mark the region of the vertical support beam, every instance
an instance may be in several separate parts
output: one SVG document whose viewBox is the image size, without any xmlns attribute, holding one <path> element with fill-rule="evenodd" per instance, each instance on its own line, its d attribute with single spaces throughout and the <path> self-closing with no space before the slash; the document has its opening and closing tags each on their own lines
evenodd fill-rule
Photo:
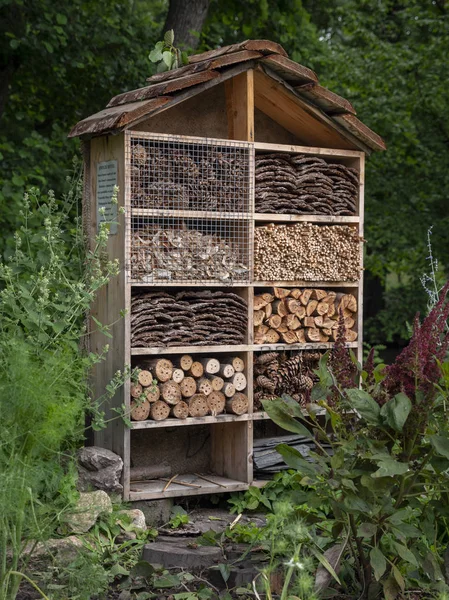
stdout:
<svg viewBox="0 0 449 600">
<path fill-rule="evenodd" d="M 363 299 L 364 283 L 363 270 L 361 270 L 358 292 L 358 321 L 357 325 L 358 337 L 358 355 L 357 357 L 360 363 L 363 364 Z M 359 219 L 359 234 L 361 238 L 363 238 L 364 232 L 364 201 L 365 179 L 365 155 L 363 152 L 360 157 L 359 177 L 360 181 L 359 190 L 359 209 L 358 213 Z M 364 265 L 364 245 L 361 243 L 361 254 L 360 258 L 362 268 Z"/>
<path fill-rule="evenodd" d="M 230 79 L 225 82 L 226 102 L 228 125 L 228 139 L 254 142 L 254 71 L 251 69 Z"/>
</svg>

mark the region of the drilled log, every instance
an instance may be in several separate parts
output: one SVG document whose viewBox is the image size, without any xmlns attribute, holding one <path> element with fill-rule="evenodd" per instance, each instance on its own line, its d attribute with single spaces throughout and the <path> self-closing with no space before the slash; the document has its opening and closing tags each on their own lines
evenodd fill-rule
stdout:
<svg viewBox="0 0 449 600">
<path fill-rule="evenodd" d="M 180 385 L 172 380 L 170 380 L 160 385 L 161 395 L 163 400 L 168 404 L 172 406 L 178 403 L 181 399 L 181 394 Z"/>
<path fill-rule="evenodd" d="M 244 370 L 245 366 L 244 360 L 239 357 L 235 357 L 231 359 L 231 363 L 236 373 L 245 371 Z"/>
<path fill-rule="evenodd" d="M 135 398 L 139 398 L 142 394 L 143 393 L 143 389 L 141 385 L 138 383 L 134 384 L 131 384 L 130 389 L 130 391 L 131 397 Z"/>
<path fill-rule="evenodd" d="M 175 405 L 171 408 L 171 415 L 176 418 L 179 419 L 184 419 L 188 418 L 189 414 L 189 408 L 188 404 L 184 401 L 180 401 Z"/>
<path fill-rule="evenodd" d="M 201 417 L 206 416 L 209 412 L 209 406 L 207 401 L 207 397 L 203 394 L 195 394 L 188 400 L 189 408 L 189 413 L 191 417 Z"/>
<path fill-rule="evenodd" d="M 249 404 L 248 397 L 244 394 L 240 392 L 234 394 L 230 399 L 226 400 L 226 412 L 237 415 L 242 415 L 248 411 Z"/>
<path fill-rule="evenodd" d="M 130 415 L 132 420 L 139 421 L 147 420 L 150 413 L 150 402 L 146 401 L 139 403 L 132 401 L 130 407 Z"/>
<path fill-rule="evenodd" d="M 235 371 L 235 370 L 232 364 L 228 363 L 224 364 L 220 364 L 220 368 L 219 372 L 222 378 L 228 379 L 234 375 Z"/>
<path fill-rule="evenodd" d="M 148 387 L 152 382 L 153 378 L 151 372 L 147 370 L 142 370 L 139 372 L 138 379 L 138 383 L 143 387 Z"/>
<path fill-rule="evenodd" d="M 218 391 L 213 391 L 207 398 L 209 409 L 212 416 L 215 416 L 223 412 L 225 407 L 225 400 L 226 400 L 225 396 L 222 392 Z"/>
<path fill-rule="evenodd" d="M 198 378 L 202 376 L 204 372 L 204 370 L 203 365 L 198 361 L 194 361 L 191 366 L 187 371 L 187 374 L 192 377 Z"/>
<path fill-rule="evenodd" d="M 165 382 L 171 379 L 173 371 L 173 363 L 169 359 L 163 358 L 161 359 L 150 359 L 148 362 L 149 369 L 154 377 L 160 382 Z"/>
<path fill-rule="evenodd" d="M 195 394 L 196 390 L 196 382 L 194 378 L 190 377 L 185 377 L 181 382 L 179 385 L 182 397 L 187 398 L 189 398 Z"/>
<path fill-rule="evenodd" d="M 170 413 L 170 409 L 169 405 L 164 402 L 165 401 L 158 401 L 151 404 L 150 415 L 153 420 L 159 421 L 164 420 L 168 418 Z"/>
<path fill-rule="evenodd" d="M 219 372 L 220 366 L 220 361 L 214 358 L 207 358 L 205 359 L 200 359 L 201 364 L 202 364 L 204 369 L 204 373 L 209 375 L 213 375 Z"/>
<path fill-rule="evenodd" d="M 212 386 L 210 380 L 204 377 L 201 378 L 196 381 L 197 385 L 197 392 L 203 394 L 207 396 L 212 392 Z"/>
<path fill-rule="evenodd" d="M 193 361 L 193 358 L 189 355 L 182 355 L 179 362 L 180 366 L 183 371 L 188 371 L 192 365 Z"/>
</svg>

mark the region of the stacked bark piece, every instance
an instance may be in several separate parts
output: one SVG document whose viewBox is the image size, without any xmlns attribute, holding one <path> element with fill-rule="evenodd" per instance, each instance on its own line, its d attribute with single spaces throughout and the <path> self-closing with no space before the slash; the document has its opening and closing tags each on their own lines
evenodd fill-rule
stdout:
<svg viewBox="0 0 449 600">
<path fill-rule="evenodd" d="M 344 225 L 316 225 L 302 222 L 291 225 L 278 225 L 272 224 L 255 228 L 254 272 L 256 280 L 263 281 L 357 281 L 360 276 L 360 247 L 361 239 L 356 228 Z"/>
<path fill-rule="evenodd" d="M 232 345 L 245 343 L 247 330 L 247 302 L 234 292 L 203 290 L 205 291 L 186 290 L 172 293 L 162 291 L 144 292 L 133 297 L 131 303 L 131 346 L 136 347 L 167 347 L 191 345 L 203 346 L 210 345 Z"/>
<path fill-rule="evenodd" d="M 254 296 L 254 344 L 266 344 L 285 343 L 289 344 L 306 343 L 322 343 L 336 341 L 341 313 L 345 330 L 345 342 L 355 342 L 358 336 L 356 329 L 357 301 L 355 295 L 314 288 L 286 288 L 274 287 L 271 291 Z"/>
<path fill-rule="evenodd" d="M 158 223 L 154 222 L 143 226 L 139 223 L 138 228 L 134 229 L 131 239 L 131 278 L 136 281 L 152 282 L 157 281 L 220 281 L 226 283 L 247 280 L 249 272 L 248 265 L 242 262 L 241 250 L 245 252 L 244 248 L 239 249 L 234 240 L 221 238 L 218 235 L 187 228 L 181 221 L 178 227 L 165 228 Z M 238 231 L 231 230 L 228 235 L 237 239 L 239 235 Z M 233 223 L 233 229 L 238 226 Z"/>
<path fill-rule="evenodd" d="M 256 212 L 263 213 L 342 215 L 350 216 L 356 214 L 358 194 L 359 176 L 356 170 L 337 163 L 329 163 L 320 158 L 301 155 L 293 155 L 282 153 L 256 155 L 255 188 L 255 204 Z"/>
<path fill-rule="evenodd" d="M 237 415 L 247 413 L 249 404 L 247 396 L 244 392 L 247 386 L 244 361 L 240 357 L 223 358 L 222 362 L 216 358 L 195 359 L 189 355 L 183 355 L 175 363 L 165 357 L 145 361 L 145 368 L 139 372 L 138 381 L 131 386 L 131 419 L 140 421 L 150 418 L 157 421 L 161 421 L 171 417 L 182 419 L 189 417 L 203 417 L 209 415 L 215 416 L 224 412 Z"/>
<path fill-rule="evenodd" d="M 318 368 L 318 364 L 321 356 L 320 352 L 302 351 L 289 356 L 284 353 L 274 352 L 262 353 L 254 359 L 254 411 L 262 410 L 262 400 L 269 400 L 286 394 L 290 396 L 302 406 L 306 405 L 310 398 L 310 392 L 317 379 L 314 370 Z"/>
<path fill-rule="evenodd" d="M 131 182 L 132 206 L 146 208 L 187 210 L 237 211 L 248 210 L 249 184 L 249 157 L 247 152 L 240 148 L 214 148 L 205 144 L 180 144 L 174 147 L 171 143 L 145 140 L 142 139 L 131 148 Z"/>
</svg>

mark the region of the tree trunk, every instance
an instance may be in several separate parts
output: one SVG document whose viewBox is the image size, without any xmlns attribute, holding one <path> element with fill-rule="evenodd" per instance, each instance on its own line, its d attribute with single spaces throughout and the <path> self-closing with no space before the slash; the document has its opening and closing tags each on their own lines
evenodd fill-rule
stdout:
<svg viewBox="0 0 449 600">
<path fill-rule="evenodd" d="M 188 3 L 183 0 L 170 0 L 169 9 L 163 32 L 164 33 L 168 30 L 173 29 L 175 36 L 175 46 L 187 49 L 195 50 L 199 43 L 199 36 L 206 18 L 210 0 L 190 0 Z"/>
</svg>

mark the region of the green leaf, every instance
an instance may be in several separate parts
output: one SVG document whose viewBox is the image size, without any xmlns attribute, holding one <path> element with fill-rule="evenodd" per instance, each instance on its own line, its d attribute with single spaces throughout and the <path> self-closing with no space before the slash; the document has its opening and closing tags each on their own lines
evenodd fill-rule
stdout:
<svg viewBox="0 0 449 600">
<path fill-rule="evenodd" d="M 379 581 L 385 572 L 387 565 L 385 557 L 379 548 L 375 546 L 370 552 L 370 562 L 372 567 L 374 571 L 374 575 L 377 581 Z"/>
<path fill-rule="evenodd" d="M 415 556 L 406 546 L 401 544 L 397 542 L 392 542 L 393 545 L 400 557 L 407 562 L 417 567 L 419 566 L 417 560 Z"/>
<path fill-rule="evenodd" d="M 162 55 L 162 59 L 168 69 L 170 69 L 173 62 L 173 54 L 169 51 L 164 51 Z"/>
<path fill-rule="evenodd" d="M 384 405 L 382 407 L 380 413 L 386 424 L 396 431 L 401 432 L 409 415 L 412 405 L 410 399 L 403 393 L 399 393 L 390 400 Z"/>
<path fill-rule="evenodd" d="M 281 444 L 275 447 L 277 451 L 282 457 L 287 465 L 294 469 L 299 471 L 303 474 L 308 475 L 315 475 L 315 469 L 310 463 L 305 460 L 297 449 L 291 447 L 286 444 Z"/>
<path fill-rule="evenodd" d="M 156 48 L 152 50 L 149 55 L 149 60 L 154 63 L 161 61 L 163 57 L 162 53 L 158 48 L 157 50 Z"/>
<path fill-rule="evenodd" d="M 230 566 L 226 564 L 222 563 L 218 565 L 219 570 L 225 584 L 227 582 L 230 576 L 231 572 Z"/>
<path fill-rule="evenodd" d="M 303 425 L 291 416 L 292 408 L 284 401 L 280 399 L 274 399 L 276 400 L 264 401 L 262 402 L 264 409 L 268 415 L 277 425 L 286 430 L 304 436 L 308 438 L 312 437 L 311 432 Z"/>
<path fill-rule="evenodd" d="M 357 532 L 357 536 L 364 538 L 370 538 L 374 536 L 377 530 L 377 526 L 375 524 L 369 523 L 362 523 L 358 528 Z"/>
<path fill-rule="evenodd" d="M 143 560 L 136 563 L 132 568 L 129 574 L 133 577 L 141 577 L 148 580 L 155 572 L 154 568 L 151 564 Z"/>
<path fill-rule="evenodd" d="M 372 473 L 371 477 L 374 478 L 390 477 L 398 475 L 402 475 L 406 473 L 409 469 L 408 463 L 402 463 L 392 459 L 388 460 L 382 460 L 378 462 L 378 470 Z"/>
<path fill-rule="evenodd" d="M 172 29 L 166 32 L 164 36 L 164 42 L 166 46 L 172 46 L 174 43 L 174 30 Z"/>
<path fill-rule="evenodd" d="M 153 587 L 157 589 L 165 588 L 180 587 L 181 583 L 180 579 L 176 575 L 168 574 L 157 578 L 153 578 Z"/>
<path fill-rule="evenodd" d="M 394 565 L 392 565 L 392 569 L 393 575 L 401 590 L 402 591 L 404 591 L 405 587 L 405 582 L 403 577 L 398 568 Z"/>
<path fill-rule="evenodd" d="M 67 18 L 64 14 L 58 13 L 56 16 L 56 20 L 58 24 L 62 25 L 66 25 L 67 23 Z"/>
<path fill-rule="evenodd" d="M 368 393 L 362 390 L 356 389 L 345 390 L 351 407 L 355 409 L 367 423 L 374 425 L 379 425 L 380 421 L 380 407 Z"/>
<path fill-rule="evenodd" d="M 109 574 L 114 577 L 119 576 L 117 575 L 123 576 L 127 576 L 131 573 L 127 570 L 118 563 L 117 563 L 113 565 L 109 571 Z"/>
<path fill-rule="evenodd" d="M 181 53 L 181 61 L 183 65 L 187 65 L 189 62 L 188 56 L 186 52 L 184 51 L 182 52 Z"/>
<path fill-rule="evenodd" d="M 428 439 L 437 454 L 446 458 L 449 458 L 449 440 L 447 437 L 439 435 L 430 435 Z"/>
<path fill-rule="evenodd" d="M 387 580 L 383 584 L 383 588 L 384 592 L 385 600 L 396 600 L 400 592 L 400 589 L 394 577 L 390 575 Z"/>
<path fill-rule="evenodd" d="M 363 500 L 360 496 L 353 494 L 348 494 L 344 499 L 343 503 L 346 508 L 349 512 L 356 513 L 362 513 L 368 515 L 371 513 L 371 509 L 368 503 Z"/>
</svg>

